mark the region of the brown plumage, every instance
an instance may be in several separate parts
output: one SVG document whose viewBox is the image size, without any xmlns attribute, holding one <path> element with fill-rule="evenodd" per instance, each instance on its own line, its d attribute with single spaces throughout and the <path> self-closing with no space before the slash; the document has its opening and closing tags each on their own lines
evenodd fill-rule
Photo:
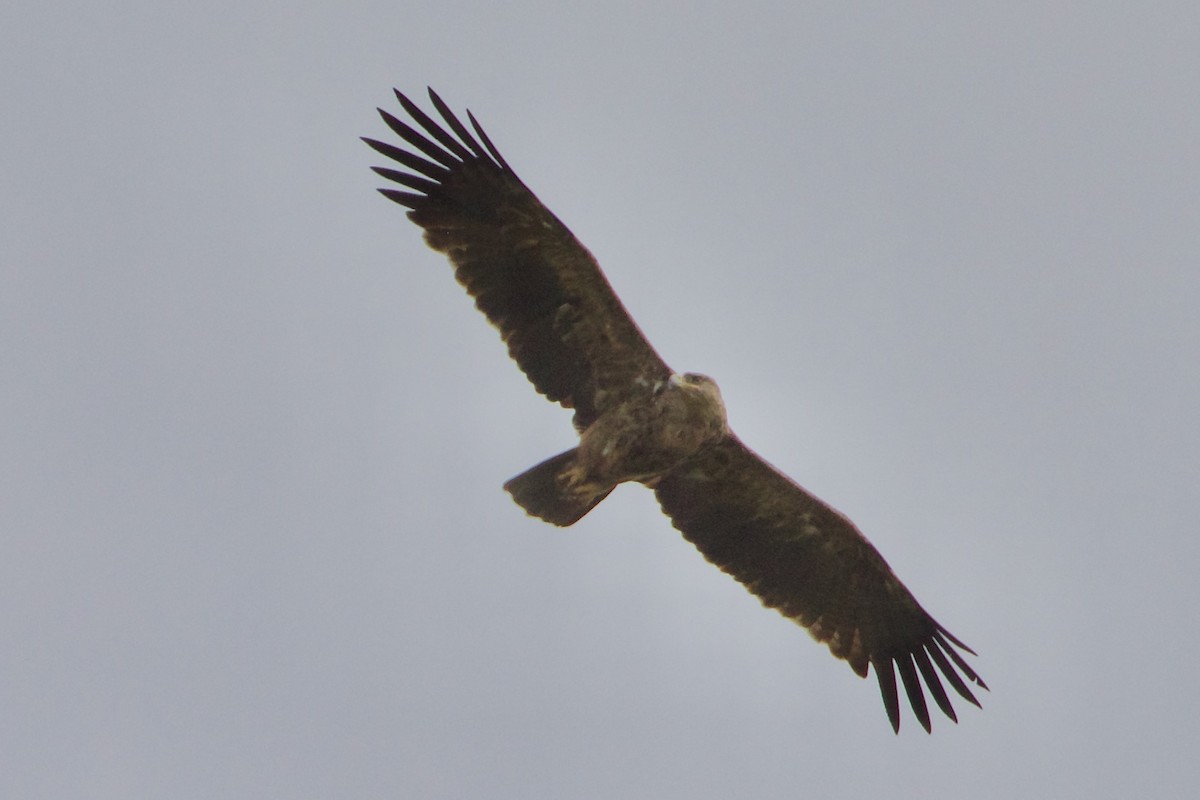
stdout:
<svg viewBox="0 0 1200 800">
<path fill-rule="evenodd" d="M 371 147 L 407 169 L 374 168 L 379 175 L 406 188 L 379 191 L 409 209 L 408 218 L 424 229 L 427 244 L 450 257 L 457 278 L 502 335 L 510 354 L 540 393 L 572 410 L 581 445 L 551 458 L 509 481 L 505 487 L 527 512 L 558 525 L 574 524 L 621 482 L 634 481 L 651 487 L 672 523 L 711 561 L 772 607 L 804 627 L 862 677 L 874 668 L 891 725 L 899 730 L 898 672 L 915 716 L 928 732 L 931 727 L 923 686 L 947 716 L 958 721 L 938 673 L 962 697 L 979 706 L 966 682 L 987 688 L 957 650 L 974 653 L 927 614 L 851 522 L 758 457 L 729 430 L 717 384 L 702 375 L 673 373 L 641 334 L 587 250 L 517 177 L 470 113 L 471 133 L 432 90 L 428 94 L 446 129 L 398 91 L 395 96 L 420 131 L 381 109 L 383 120 L 411 149 L 364 138 Z"/>
</svg>

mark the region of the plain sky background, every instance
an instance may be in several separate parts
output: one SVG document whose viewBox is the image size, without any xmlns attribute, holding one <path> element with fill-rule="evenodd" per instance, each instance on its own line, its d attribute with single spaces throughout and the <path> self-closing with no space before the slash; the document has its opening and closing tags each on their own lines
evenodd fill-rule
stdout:
<svg viewBox="0 0 1200 800">
<path fill-rule="evenodd" d="M 1200 5 L 1193 3 L 655 3 L 639 2 L 13 3 L 0 13 L 0 798 L 685 798 L 768 797 L 1077 798 L 1180 797 L 1197 787 L 1200 516 Z M 499 488 L 506 479 L 572 443 L 569 414 L 537 398 L 491 329 L 367 168 L 382 161 L 356 138 L 388 135 L 374 111 L 397 85 L 422 101 L 428 83 L 458 111 L 470 106 L 516 171 L 592 250 L 645 332 L 672 366 L 716 376 L 739 434 L 768 459 L 855 520 L 933 615 L 980 652 L 973 662 L 993 690 L 926 736 L 908 713 L 894 737 L 875 688 L 698 556 L 639 487 L 623 488 L 572 530 L 528 519 Z"/>
</svg>

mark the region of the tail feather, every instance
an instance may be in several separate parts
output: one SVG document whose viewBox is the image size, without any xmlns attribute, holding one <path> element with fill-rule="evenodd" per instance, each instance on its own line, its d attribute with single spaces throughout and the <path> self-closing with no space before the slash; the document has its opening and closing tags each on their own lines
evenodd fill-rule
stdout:
<svg viewBox="0 0 1200 800">
<path fill-rule="evenodd" d="M 612 491 L 612 486 L 597 493 L 573 490 L 566 479 L 559 478 L 574 464 L 577 449 L 572 449 L 546 460 L 508 481 L 503 487 L 527 513 L 559 526 L 570 526 L 581 518 Z"/>
</svg>

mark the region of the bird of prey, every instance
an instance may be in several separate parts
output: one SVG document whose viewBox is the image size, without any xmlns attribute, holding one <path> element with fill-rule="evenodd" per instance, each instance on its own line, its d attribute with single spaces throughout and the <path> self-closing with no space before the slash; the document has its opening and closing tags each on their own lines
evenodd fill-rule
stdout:
<svg viewBox="0 0 1200 800">
<path fill-rule="evenodd" d="M 528 513 L 561 527 L 575 523 L 622 482 L 638 482 L 651 489 L 677 529 L 712 563 L 735 578 L 763 602 L 804 627 L 863 678 L 873 668 L 892 728 L 899 732 L 898 673 L 916 718 L 927 731 L 932 728 L 922 683 L 944 714 L 958 721 L 938 672 L 966 701 L 980 705 L 966 683 L 988 688 L 957 650 L 975 653 L 933 619 L 894 574 L 884 559 L 849 520 L 753 453 L 730 429 L 717 383 L 701 374 L 673 372 L 651 346 L 622 305 L 591 254 L 518 177 L 469 111 L 470 131 L 431 88 L 428 95 L 442 122 L 436 121 L 398 90 L 395 95 L 414 126 L 379 108 L 383 120 L 404 145 L 364 138 L 366 144 L 404 169 L 374 167 L 376 174 L 403 187 L 379 189 L 383 195 L 408 209 L 408 218 L 423 229 L 428 246 L 449 256 L 456 277 L 503 338 L 511 355 L 540 394 L 572 411 L 579 444 L 511 479 L 503 486 Z"/>
</svg>

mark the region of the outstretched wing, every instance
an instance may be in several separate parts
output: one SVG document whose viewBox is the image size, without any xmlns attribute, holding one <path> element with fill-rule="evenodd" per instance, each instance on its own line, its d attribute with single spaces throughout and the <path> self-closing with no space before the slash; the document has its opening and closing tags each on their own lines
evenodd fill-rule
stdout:
<svg viewBox="0 0 1200 800">
<path fill-rule="evenodd" d="M 424 134 L 380 108 L 384 123 L 407 144 L 407 149 L 371 139 L 363 141 L 406 169 L 374 168 L 377 173 L 407 190 L 380 189 L 386 197 L 410 209 L 408 217 L 424 229 L 428 246 L 449 255 L 459 281 L 501 333 L 511 355 L 541 394 L 575 411 L 575 421 L 580 430 L 592 422 L 607 400 L 640 381 L 665 380 L 671 373 L 635 325 L 609 285 L 591 254 L 518 178 L 468 111 L 477 140 L 431 89 L 428 94 L 449 132 L 397 90 L 399 103 Z"/>
<path fill-rule="evenodd" d="M 894 668 L 898 671 L 915 715 L 927 731 L 931 728 L 921 680 L 943 712 L 957 722 L 956 714 L 938 675 L 938 669 L 960 696 L 979 706 L 963 678 L 987 688 L 955 648 L 975 654 L 931 617 L 893 573 L 883 558 L 848 519 L 800 487 L 732 437 L 704 450 L 663 477 L 654 487 L 659 501 L 676 526 L 707 559 L 740 581 L 765 604 L 799 623 L 863 678 L 873 666 L 892 727 L 899 731 L 899 708 Z"/>
</svg>

